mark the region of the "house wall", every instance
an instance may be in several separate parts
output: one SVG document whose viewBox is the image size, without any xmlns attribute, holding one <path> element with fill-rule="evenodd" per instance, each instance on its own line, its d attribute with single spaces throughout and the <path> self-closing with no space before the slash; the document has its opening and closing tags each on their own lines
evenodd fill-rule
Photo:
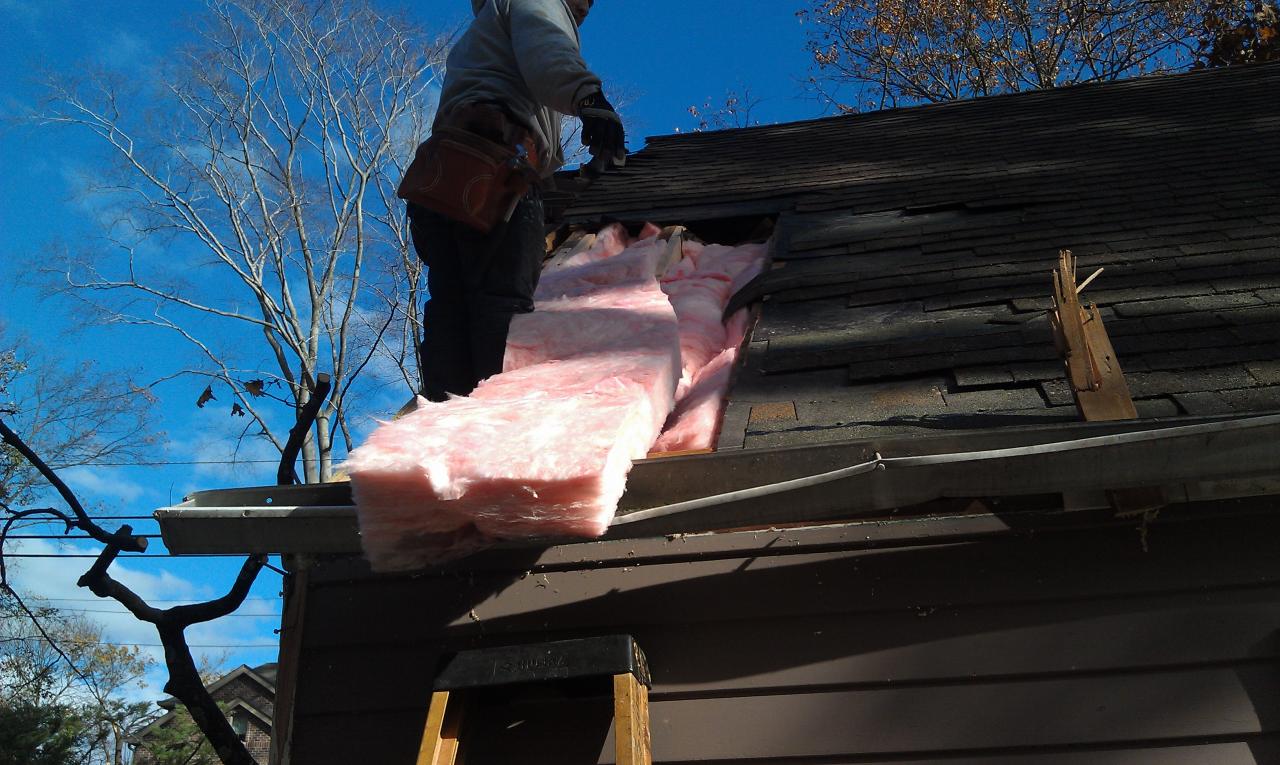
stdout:
<svg viewBox="0 0 1280 765">
<path fill-rule="evenodd" d="M 214 700 L 220 703 L 229 703 L 236 700 L 241 700 L 251 705 L 268 717 L 272 715 L 274 708 L 274 694 L 257 682 L 244 676 L 238 676 L 212 693 Z M 245 744 L 247 749 L 256 762 L 265 765 L 269 760 L 271 745 L 271 727 L 252 715 L 248 715 L 248 722 Z M 150 765 L 154 760 L 149 752 L 143 748 L 137 748 L 134 758 L 134 765 Z"/>
<path fill-rule="evenodd" d="M 1280 754 L 1280 558 L 1273 553 L 1280 520 L 1269 500 L 1167 510 L 1142 539 L 1136 528 L 1041 517 L 976 515 L 962 518 L 606 543 L 486 556 L 451 570 L 413 576 L 373 577 L 353 561 L 329 561 L 310 569 L 290 762 L 301 764 L 414 763 L 433 676 L 441 656 L 460 648 L 623 632 L 634 634 L 648 656 L 654 680 L 650 706 L 655 763 L 1032 763 L 1036 765 L 1276 762 Z M 490 695 L 470 716 L 468 763 L 613 763 L 608 704 L 571 695 L 534 698 L 518 695 L 504 703 Z"/>
<path fill-rule="evenodd" d="M 255 761 L 261 765 L 268 763 L 271 746 L 271 728 L 254 717 L 250 716 L 248 722 L 248 728 L 245 743 L 246 748 Z M 135 750 L 133 761 L 133 765 L 151 765 L 156 761 L 147 749 L 140 747 Z"/>
<path fill-rule="evenodd" d="M 245 676 L 239 676 L 226 684 L 213 693 L 214 699 L 219 702 L 230 702 L 238 699 L 244 701 L 270 718 L 274 708 L 274 694 L 257 682 Z"/>
<path fill-rule="evenodd" d="M 213 694 L 216 701 L 223 702 L 230 702 L 237 699 L 244 701 L 270 718 L 274 710 L 274 694 L 254 680 L 241 675 L 225 685 Z M 248 715 L 248 724 L 245 743 L 247 749 L 256 762 L 265 765 L 269 760 L 271 745 L 271 727 L 252 715 Z"/>
<path fill-rule="evenodd" d="M 268 763 L 271 749 L 271 731 L 269 727 L 252 716 L 249 721 L 247 734 L 245 740 L 246 748 L 255 761 L 261 765 Z"/>
</svg>

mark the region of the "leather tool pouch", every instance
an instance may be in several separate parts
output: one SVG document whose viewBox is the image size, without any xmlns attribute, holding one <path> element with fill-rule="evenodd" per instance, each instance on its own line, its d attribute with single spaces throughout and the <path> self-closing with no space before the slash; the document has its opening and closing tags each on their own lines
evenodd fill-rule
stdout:
<svg viewBox="0 0 1280 765">
<path fill-rule="evenodd" d="M 511 216 L 518 202 L 538 179 L 532 140 L 524 130 L 514 127 L 501 111 L 493 107 L 480 105 L 466 108 L 459 118 L 437 127 L 430 138 L 419 147 L 397 191 L 400 198 L 445 216 L 483 233 L 488 233 Z"/>
</svg>

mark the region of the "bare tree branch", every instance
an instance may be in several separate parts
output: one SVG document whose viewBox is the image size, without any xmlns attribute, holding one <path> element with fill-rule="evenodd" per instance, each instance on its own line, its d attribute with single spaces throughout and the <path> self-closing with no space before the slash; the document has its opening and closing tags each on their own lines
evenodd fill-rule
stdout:
<svg viewBox="0 0 1280 765">
<path fill-rule="evenodd" d="M 0 589 L 12 598 L 69 667 L 88 684 L 77 666 L 44 628 L 37 616 L 8 584 L 4 556 L 4 546 L 14 525 L 26 519 L 41 516 L 61 520 L 68 529 L 79 528 L 106 546 L 78 583 L 99 597 L 114 599 L 138 619 L 154 625 L 162 643 L 169 675 L 165 690 L 182 702 L 225 765 L 254 765 L 254 761 L 207 689 L 194 662 L 184 632 L 192 625 L 227 616 L 243 604 L 257 575 L 266 564 L 266 556 L 256 555 L 247 558 L 229 591 L 221 597 L 207 602 L 160 609 L 154 607 L 109 574 L 109 568 L 121 551 L 145 551 L 147 539 L 133 535 L 131 527 L 126 524 L 110 534 L 90 519 L 76 496 L 56 474 L 4 421 L 0 419 L 0 437 L 33 465 L 57 490 L 71 511 L 71 515 L 52 508 L 15 511 L 0 501 L 0 508 L 6 516 L 0 531 Z M 324 390 L 315 390 L 302 419 L 295 426 L 291 441 L 299 441 L 302 432 L 310 430 L 316 410 L 324 399 Z"/>
<path fill-rule="evenodd" d="M 209 16 L 195 29 L 199 38 L 166 74 L 153 109 L 135 108 L 120 78 L 98 75 L 81 82 L 54 82 L 44 123 L 86 130 L 114 155 L 114 174 L 101 173 L 100 198 L 120 219 L 117 251 L 87 253 L 58 271 L 59 290 L 81 297 L 103 322 L 166 329 L 191 347 L 278 449 L 285 443 L 279 431 L 294 419 L 254 404 L 235 385 L 232 369 L 252 369 L 252 378 L 284 380 L 294 413 L 306 404 L 319 369 L 330 369 L 335 384 L 302 451 L 302 470 L 308 483 L 331 478 L 335 429 L 347 435 L 347 408 L 380 348 L 416 348 L 423 271 L 412 251 L 395 186 L 428 125 L 428 90 L 442 73 L 449 37 L 430 38 L 403 15 L 380 13 L 369 0 L 335 3 L 318 0 L 209 0 Z M 406 389 L 417 391 L 416 353 L 382 353 L 399 364 Z M 173 237 L 162 258 L 147 252 L 159 231 Z"/>
</svg>

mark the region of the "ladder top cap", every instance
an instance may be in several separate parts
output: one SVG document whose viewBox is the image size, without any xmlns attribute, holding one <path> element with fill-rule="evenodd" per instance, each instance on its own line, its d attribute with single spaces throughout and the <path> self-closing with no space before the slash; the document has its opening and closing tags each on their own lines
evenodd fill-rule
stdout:
<svg viewBox="0 0 1280 765">
<path fill-rule="evenodd" d="M 441 691 L 564 680 L 576 678 L 633 674 L 646 688 L 651 686 L 648 664 L 642 651 L 631 635 L 605 636 L 477 649 L 461 651 L 447 661 L 435 681 L 434 690 Z"/>
</svg>

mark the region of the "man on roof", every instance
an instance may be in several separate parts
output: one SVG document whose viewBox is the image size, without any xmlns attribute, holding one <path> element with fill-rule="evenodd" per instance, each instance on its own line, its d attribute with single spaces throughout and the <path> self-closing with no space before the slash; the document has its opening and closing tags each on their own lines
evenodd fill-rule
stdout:
<svg viewBox="0 0 1280 765">
<path fill-rule="evenodd" d="M 472 0 L 475 19 L 450 52 L 432 138 L 422 146 L 399 191 L 409 202 L 408 213 L 415 250 L 427 266 L 430 297 L 424 311 L 424 336 L 420 351 L 424 395 L 433 402 L 470 393 L 478 382 L 501 371 L 511 316 L 533 311 L 533 296 L 545 251 L 544 218 L 539 186 L 563 164 L 560 128 L 562 115 L 577 116 L 582 122 L 582 139 L 599 167 L 625 159 L 625 137 L 622 121 L 604 95 L 600 80 L 581 59 L 579 30 L 595 0 Z"/>
</svg>

